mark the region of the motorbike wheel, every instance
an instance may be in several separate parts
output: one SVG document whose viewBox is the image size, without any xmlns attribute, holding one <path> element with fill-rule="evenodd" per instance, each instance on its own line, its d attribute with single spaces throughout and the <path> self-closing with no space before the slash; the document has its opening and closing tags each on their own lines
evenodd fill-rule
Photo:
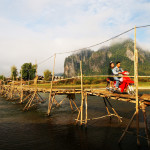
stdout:
<svg viewBox="0 0 150 150">
<path fill-rule="evenodd" d="M 110 82 L 108 81 L 107 80 L 106 90 L 110 91 L 109 90 Z"/>
<path fill-rule="evenodd" d="M 128 85 L 127 89 L 127 93 L 130 95 L 135 95 L 135 91 L 132 85 Z"/>
</svg>

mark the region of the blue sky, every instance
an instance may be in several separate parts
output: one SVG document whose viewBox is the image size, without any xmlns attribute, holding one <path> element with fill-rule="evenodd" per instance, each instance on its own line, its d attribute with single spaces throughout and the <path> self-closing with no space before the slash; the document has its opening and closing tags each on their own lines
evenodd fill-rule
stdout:
<svg viewBox="0 0 150 150">
<path fill-rule="evenodd" d="M 0 74 L 9 75 L 10 68 L 12 65 L 16 65 L 19 71 L 21 65 L 25 62 L 30 62 L 34 63 L 35 61 L 39 62 L 57 52 L 71 51 L 72 50 L 77 49 L 88 46 L 93 44 L 98 43 L 135 26 L 150 24 L 150 1 L 146 0 L 76 0 L 0 0 L 0 50 L 3 55 L 0 61 L 1 64 L 0 69 Z M 150 38 L 149 34 L 150 32 L 150 28 L 138 30 L 137 35 L 137 40 L 140 45 L 146 49 L 150 50 Z M 63 62 L 66 55 L 57 56 L 56 63 L 56 72 L 63 72 Z M 38 69 L 40 75 L 47 68 L 52 70 L 52 65 L 53 60 L 50 60 Z M 133 37 L 133 32 L 128 34 L 121 37 L 122 38 Z"/>
</svg>

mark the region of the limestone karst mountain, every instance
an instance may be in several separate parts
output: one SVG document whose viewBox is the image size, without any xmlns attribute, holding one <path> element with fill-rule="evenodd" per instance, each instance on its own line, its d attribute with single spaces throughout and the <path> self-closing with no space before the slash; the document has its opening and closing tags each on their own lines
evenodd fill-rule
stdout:
<svg viewBox="0 0 150 150">
<path fill-rule="evenodd" d="M 80 60 L 82 60 L 83 64 L 83 74 L 86 75 L 107 75 L 108 68 L 109 64 L 110 61 L 117 62 L 115 61 L 120 61 L 123 69 L 129 71 L 132 76 L 134 72 L 134 44 L 132 40 L 128 39 L 126 40 L 121 42 L 115 43 L 107 47 L 104 47 L 98 50 L 99 51 L 84 50 L 79 53 L 70 55 L 70 56 L 65 59 L 64 68 L 64 75 L 67 77 L 71 77 L 76 76 L 80 74 Z M 137 47 L 137 48 L 139 52 L 139 65 L 138 67 L 139 71 L 139 75 L 150 75 L 150 52 L 148 51 L 146 51 L 139 47 Z"/>
</svg>

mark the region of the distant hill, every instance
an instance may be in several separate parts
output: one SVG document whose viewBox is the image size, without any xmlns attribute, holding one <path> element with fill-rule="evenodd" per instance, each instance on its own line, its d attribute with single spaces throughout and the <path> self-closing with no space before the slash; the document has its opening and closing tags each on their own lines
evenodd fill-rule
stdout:
<svg viewBox="0 0 150 150">
<path fill-rule="evenodd" d="M 105 75 L 109 74 L 107 73 L 110 60 L 111 61 L 115 62 L 120 61 L 121 63 L 121 67 L 125 70 L 129 71 L 132 76 L 134 72 L 134 44 L 132 40 L 128 39 L 128 40 L 121 42 L 116 43 L 111 45 L 112 46 L 104 47 L 102 48 L 97 51 L 92 51 L 89 49 L 90 50 L 81 51 L 80 53 L 74 54 L 70 56 L 65 59 L 64 68 L 64 75 L 67 77 L 71 77 L 76 76 L 80 74 L 80 60 L 82 60 L 83 64 L 83 74 L 86 75 Z M 139 57 L 138 61 L 139 61 L 138 67 L 139 71 L 139 75 L 150 75 L 150 52 L 146 51 L 139 47 L 137 47 L 137 48 L 139 52 Z"/>
</svg>

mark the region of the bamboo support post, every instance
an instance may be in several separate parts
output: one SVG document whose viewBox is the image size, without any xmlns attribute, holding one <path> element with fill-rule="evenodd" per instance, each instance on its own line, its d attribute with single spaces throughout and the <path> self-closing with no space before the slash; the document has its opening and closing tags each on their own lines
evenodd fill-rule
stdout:
<svg viewBox="0 0 150 150">
<path fill-rule="evenodd" d="M 37 104 L 38 102 L 42 102 L 40 100 L 40 98 L 36 92 L 35 96 Z"/>
<path fill-rule="evenodd" d="M 55 62 L 56 54 L 54 54 L 54 60 L 53 71 L 52 76 L 51 85 L 49 97 L 48 110 L 48 115 L 50 115 L 50 109 L 51 103 L 50 105 L 51 101 L 52 93 L 53 84 L 54 76 Z"/>
<path fill-rule="evenodd" d="M 113 111 L 118 118 L 120 122 L 122 122 L 121 118 L 115 110 L 107 98 L 105 98 Z"/>
<path fill-rule="evenodd" d="M 72 104 L 71 99 L 69 99 L 71 109 L 73 112 L 73 108 Z"/>
<path fill-rule="evenodd" d="M 28 101 L 23 110 L 27 109 L 27 108 L 34 97 L 34 94 L 33 94 Z"/>
<path fill-rule="evenodd" d="M 78 115 L 76 120 L 76 124 L 77 124 L 80 116 L 81 111 L 81 107 L 80 107 Z"/>
<path fill-rule="evenodd" d="M 66 98 L 67 97 L 63 98 L 59 103 L 58 106 L 60 106 Z"/>
<path fill-rule="evenodd" d="M 86 92 L 85 99 L 85 127 L 87 124 L 88 113 L 87 110 L 88 109 L 87 106 L 88 106 L 87 103 L 87 94 Z"/>
<path fill-rule="evenodd" d="M 139 106 L 138 91 L 138 52 L 136 48 L 136 27 L 135 25 L 134 32 L 134 78 L 135 86 L 136 92 L 135 90 L 136 102 L 136 119 L 137 133 L 137 144 L 140 145 L 139 136 L 138 138 L 139 132 Z"/>
<path fill-rule="evenodd" d="M 83 79 L 82 66 L 82 61 L 80 61 L 80 65 L 81 79 L 81 114 L 80 125 L 82 125 L 83 121 L 82 122 L 83 118 L 83 103 L 84 99 L 83 86 Z"/>
<path fill-rule="evenodd" d="M 22 101 L 23 102 L 27 100 L 31 95 L 31 94 L 27 95 Z"/>
<path fill-rule="evenodd" d="M 10 99 L 14 98 L 13 97 L 13 93 L 14 85 L 14 77 L 13 75 L 13 80 L 11 90 L 11 94 Z"/>
<path fill-rule="evenodd" d="M 34 92 L 32 99 L 30 101 L 27 109 L 29 109 L 30 105 L 31 107 L 32 102 L 34 99 L 36 95 L 36 92 Z"/>
<path fill-rule="evenodd" d="M 59 106 L 59 104 L 55 98 L 54 96 L 54 102 L 56 106 Z M 55 95 L 54 95 L 55 96 Z"/>
<path fill-rule="evenodd" d="M 79 112 L 79 107 L 78 109 L 77 105 L 73 99 L 73 103 L 76 108 L 76 110 L 78 110 Z"/>
<path fill-rule="evenodd" d="M 120 143 L 121 141 L 125 135 L 125 134 L 127 131 L 134 118 L 135 114 L 136 116 L 136 122 L 137 134 L 136 132 L 137 136 L 137 145 L 140 145 L 139 134 L 139 105 L 138 90 L 138 51 L 136 47 L 136 27 L 135 25 L 134 32 L 134 76 L 135 90 L 135 94 L 136 106 L 136 110 L 129 123 L 127 127 L 126 128 L 126 129 L 122 135 L 119 141 Z"/>
<path fill-rule="evenodd" d="M 22 82 L 22 68 L 21 70 L 21 93 L 20 102 L 21 104 L 23 99 L 23 95 Z"/>
<path fill-rule="evenodd" d="M 54 96 L 53 95 L 50 105 L 49 110 L 49 114 L 50 114 L 54 100 Z"/>
<path fill-rule="evenodd" d="M 108 108 L 105 98 L 103 98 L 106 109 L 106 110 L 109 116 L 110 115 L 112 115 L 111 114 Z M 111 120 L 111 116 L 110 116 L 110 120 Z"/>
<path fill-rule="evenodd" d="M 40 94 L 38 93 L 37 94 L 38 96 L 43 102 L 44 100 Z"/>
<path fill-rule="evenodd" d="M 125 135 L 128 130 L 128 129 L 133 121 L 134 118 L 136 114 L 136 110 L 132 117 L 127 126 L 123 133 L 118 142 L 119 144 L 121 142 Z"/>
</svg>

